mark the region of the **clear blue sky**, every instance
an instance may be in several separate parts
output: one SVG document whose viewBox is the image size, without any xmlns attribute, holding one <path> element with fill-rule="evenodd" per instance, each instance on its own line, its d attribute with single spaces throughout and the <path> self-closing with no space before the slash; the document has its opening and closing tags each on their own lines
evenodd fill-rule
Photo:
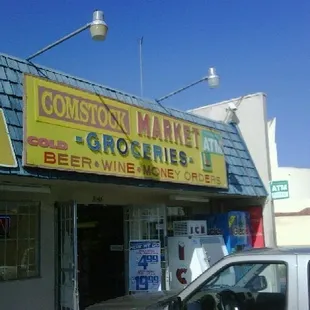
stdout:
<svg viewBox="0 0 310 310">
<path fill-rule="evenodd" d="M 281 166 L 310 167 L 310 0 L 291 1 L 283 0 L 103 0 L 11 0 L 1 2 L 0 17 L 1 52 L 24 58 L 41 48 L 89 21 L 94 9 L 101 9 L 105 12 L 106 20 L 110 28 L 107 40 L 103 43 L 92 42 L 89 38 L 89 33 L 85 32 L 41 56 L 36 59 L 38 63 L 112 87 L 134 94 L 140 94 L 139 70 L 138 38 L 144 35 L 144 96 L 151 98 L 156 98 L 196 80 L 205 75 L 208 67 L 215 66 L 221 76 L 221 85 L 219 89 L 210 91 L 206 85 L 201 84 L 167 101 L 166 105 L 185 110 L 255 92 L 265 92 L 268 97 L 268 117 L 277 117 L 277 136 L 279 160 Z"/>
</svg>

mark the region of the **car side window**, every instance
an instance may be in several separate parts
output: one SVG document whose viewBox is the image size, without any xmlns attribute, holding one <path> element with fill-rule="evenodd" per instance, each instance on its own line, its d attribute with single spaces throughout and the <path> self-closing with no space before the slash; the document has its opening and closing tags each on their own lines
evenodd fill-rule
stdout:
<svg viewBox="0 0 310 310">
<path fill-rule="evenodd" d="M 241 308 L 246 308 L 250 305 L 257 309 L 271 310 L 274 309 L 285 310 L 287 302 L 287 289 L 288 269 L 286 263 L 282 262 L 248 262 L 250 263 L 232 264 L 227 266 L 219 271 L 210 278 L 192 294 L 186 302 L 186 308 L 191 309 L 190 304 L 205 301 L 207 304 L 200 309 L 213 309 L 212 307 L 220 302 L 221 297 L 227 301 L 227 298 L 235 301 L 226 306 Z M 236 305 L 237 301 L 242 304 Z"/>
</svg>

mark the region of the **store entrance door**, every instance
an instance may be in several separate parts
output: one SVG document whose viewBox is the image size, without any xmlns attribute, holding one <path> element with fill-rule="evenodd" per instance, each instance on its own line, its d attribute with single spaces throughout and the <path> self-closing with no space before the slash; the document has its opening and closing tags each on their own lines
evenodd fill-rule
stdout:
<svg viewBox="0 0 310 310">
<path fill-rule="evenodd" d="M 87 306 L 109 299 L 125 295 L 125 287 L 124 268 L 125 264 L 124 257 L 124 251 L 123 208 L 119 206 L 87 205 L 78 205 L 77 211 L 78 213 L 78 258 L 80 310 L 84 310 Z"/>
<path fill-rule="evenodd" d="M 56 234 L 57 232 L 56 245 L 57 252 L 56 267 L 57 272 L 56 285 L 56 309 L 63 310 L 78 310 L 79 308 L 78 304 L 77 261 L 77 227 L 76 223 L 77 217 L 76 211 L 77 207 L 76 202 L 60 202 L 56 203 Z"/>
</svg>

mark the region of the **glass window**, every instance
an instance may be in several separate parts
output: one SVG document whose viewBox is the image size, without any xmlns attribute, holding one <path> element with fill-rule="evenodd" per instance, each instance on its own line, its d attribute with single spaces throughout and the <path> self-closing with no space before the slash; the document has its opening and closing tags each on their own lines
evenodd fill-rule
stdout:
<svg viewBox="0 0 310 310">
<path fill-rule="evenodd" d="M 39 276 L 39 203 L 29 202 L 8 202 L 0 201 L 0 281 L 29 278 Z"/>
<path fill-rule="evenodd" d="M 165 244 L 165 227 L 166 223 L 165 218 L 165 206 L 163 205 L 153 206 L 131 206 L 126 208 L 125 214 L 125 218 L 127 234 L 127 238 L 125 250 L 128 252 L 127 258 L 128 266 L 130 265 L 129 258 L 129 251 L 128 246 L 130 240 L 147 240 L 151 239 L 160 240 L 161 244 L 161 258 L 162 280 L 162 289 L 165 289 L 166 285 L 166 269 L 167 263 L 166 258 L 167 256 Z"/>
<path fill-rule="evenodd" d="M 218 302 L 217 298 L 227 307 L 247 308 L 248 306 L 259 307 L 264 310 L 273 309 L 286 310 L 287 267 L 285 263 L 273 263 L 251 262 L 249 263 L 230 265 L 218 272 L 206 281 L 191 297 L 187 302 L 187 305 L 203 301 L 207 303 L 206 308 L 214 303 Z"/>
</svg>

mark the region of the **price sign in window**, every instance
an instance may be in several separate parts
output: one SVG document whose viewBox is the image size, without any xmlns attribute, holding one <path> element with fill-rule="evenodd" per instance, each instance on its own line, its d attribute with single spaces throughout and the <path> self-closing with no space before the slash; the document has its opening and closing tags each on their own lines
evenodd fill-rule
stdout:
<svg viewBox="0 0 310 310">
<path fill-rule="evenodd" d="M 161 265 L 160 240 L 135 240 L 130 242 L 129 247 L 129 290 L 133 292 L 136 291 L 161 291 Z"/>
</svg>

